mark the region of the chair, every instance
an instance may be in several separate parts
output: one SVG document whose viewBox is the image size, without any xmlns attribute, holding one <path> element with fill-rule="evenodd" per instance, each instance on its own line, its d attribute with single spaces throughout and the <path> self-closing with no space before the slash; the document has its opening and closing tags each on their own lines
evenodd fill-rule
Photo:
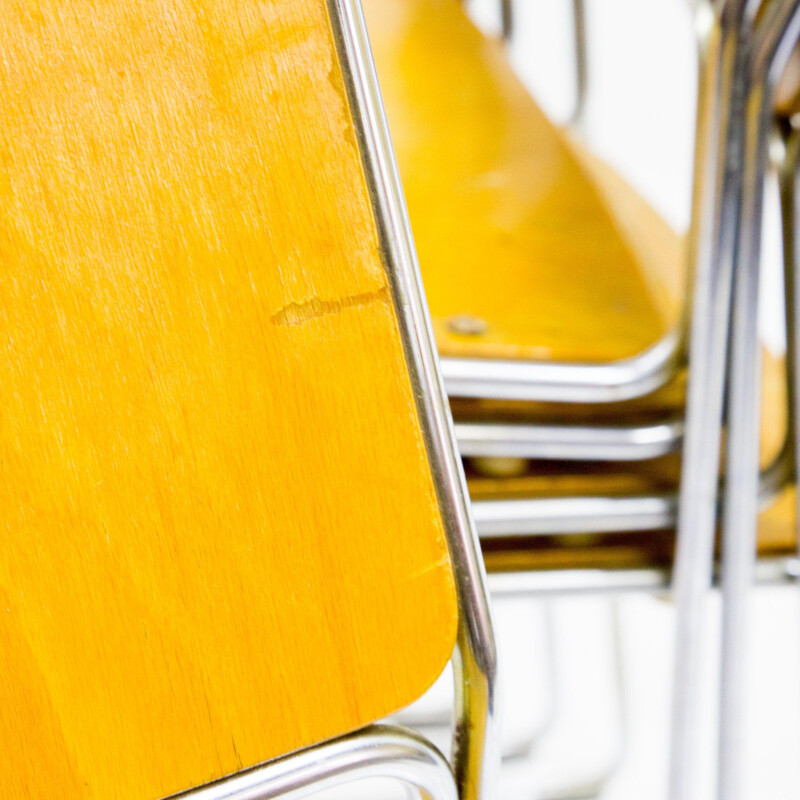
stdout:
<svg viewBox="0 0 800 800">
<path fill-rule="evenodd" d="M 581 185 L 574 195 L 586 202 L 592 194 L 565 163 L 576 156 L 531 107 L 523 114 L 524 95 L 496 50 L 459 28 L 454 4 L 440 2 L 396 13 L 383 4 L 374 12 L 378 69 L 386 88 L 388 111 L 406 189 L 434 317 L 442 318 L 437 333 L 448 393 L 480 400 L 598 403 L 647 395 L 672 377 L 681 361 L 679 313 L 683 310 L 688 328 L 688 380 L 678 503 L 674 587 L 678 616 L 671 798 L 694 798 L 701 628 L 698 622 L 712 577 L 715 534 L 719 517 L 723 538 L 724 650 L 722 684 L 721 798 L 735 797 L 739 778 L 742 675 L 745 629 L 743 609 L 755 561 L 758 491 L 758 349 L 755 324 L 761 197 L 774 85 L 798 32 L 797 3 L 767 0 L 754 15 L 753 4 L 735 1 L 694 4 L 700 35 L 700 83 L 693 220 L 688 242 L 690 299 L 666 327 L 635 355 L 608 360 L 557 349 L 565 344 L 554 335 L 540 354 L 520 334 L 509 338 L 493 313 L 497 302 L 492 277 L 504 269 L 513 234 L 493 253 L 479 241 L 487 218 L 499 228 L 527 217 L 507 211 L 536 182 L 515 148 L 519 140 L 543 142 L 542 172 L 561 170 L 552 192 L 546 184 L 540 195 L 520 203 L 529 214 L 555 199 L 548 217 L 550 272 L 536 283 L 544 307 L 532 322 L 549 321 L 553 331 L 574 330 L 582 347 L 605 346 L 618 330 L 607 322 L 599 333 L 586 327 L 603 317 L 604 296 L 590 276 L 583 279 L 593 297 L 573 321 L 563 313 L 549 314 L 575 285 L 562 278 L 575 267 L 556 258 L 576 251 L 580 241 L 574 226 L 556 246 L 554 220 L 564 220 L 557 191 Z M 472 456 L 524 457 L 556 453 L 566 439 L 532 416 L 525 420 L 539 450 L 513 451 L 509 429 L 494 437 L 481 428 L 481 408 L 471 405 L 476 416 L 462 436 Z M 475 109 L 482 109 L 489 131 L 486 160 L 443 183 L 476 196 L 475 209 L 437 194 L 432 185 L 471 147 L 465 130 L 482 142 Z M 432 264 L 446 276 L 447 302 L 462 304 L 466 284 L 479 286 L 473 306 L 485 301 L 487 312 L 477 315 L 444 305 Z M 507 294 L 509 324 L 528 317 L 515 311 L 531 290 L 517 275 L 499 282 Z M 718 488 L 725 397 L 728 421 L 725 490 L 718 515 Z M 486 65 L 480 70 L 456 55 L 448 42 L 468 42 Z M 626 285 L 624 296 L 639 297 L 623 259 L 614 260 L 614 276 Z M 454 252 L 466 242 L 449 275 L 435 256 Z M 443 133 L 437 156 L 424 150 L 430 130 Z M 677 427 L 661 432 L 660 455 L 672 449 Z M 598 440 L 587 438 L 560 451 L 572 453 Z M 506 170 L 485 167 L 504 159 L 514 165 Z M 643 317 L 651 322 L 659 316 L 643 304 Z M 624 368 L 654 358 L 641 372 Z M 452 16 L 447 25 L 433 17 L 446 12 Z M 578 216 L 596 222 L 586 205 Z M 425 243 L 438 235 L 440 251 Z M 427 56 L 438 66 L 418 68 Z M 476 84 L 476 101 L 465 100 Z M 504 541 L 490 546 L 503 553 Z M 497 79 L 490 89 L 487 74 Z"/>
<path fill-rule="evenodd" d="M 366 776 L 394 777 L 440 800 L 489 796 L 495 753 L 495 659 L 483 578 L 440 382 L 357 3 L 285 0 L 261 8 L 236 0 L 171 5 L 141 0 L 105 5 L 45 1 L 35 6 L 8 2 L 0 10 L 2 121 L 2 365 L 4 409 L 0 435 L 0 503 L 3 508 L 0 728 L 4 754 L 0 793 L 4 798 L 158 798 L 189 790 L 197 799 L 292 796 Z M 452 770 L 433 747 L 410 732 L 370 725 L 423 693 L 453 655 L 458 696 Z"/>
<path fill-rule="evenodd" d="M 551 125 L 516 78 L 499 44 L 479 35 L 455 0 L 417 0 L 405 2 L 365 2 L 370 34 L 440 352 L 446 387 L 450 396 L 526 400 L 602 403 L 647 394 L 671 378 L 678 366 L 678 326 L 684 304 L 682 247 L 662 221 L 614 175 Z"/>
</svg>

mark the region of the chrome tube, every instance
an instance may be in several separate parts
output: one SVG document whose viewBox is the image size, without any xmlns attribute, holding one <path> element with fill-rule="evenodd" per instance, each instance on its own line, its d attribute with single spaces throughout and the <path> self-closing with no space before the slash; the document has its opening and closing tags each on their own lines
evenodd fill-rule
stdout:
<svg viewBox="0 0 800 800">
<path fill-rule="evenodd" d="M 586 115 L 589 93 L 588 32 L 585 0 L 572 0 L 574 61 L 575 83 L 575 100 L 572 112 L 567 122 L 568 125 L 579 133 L 583 132 L 586 122 Z"/>
<path fill-rule="evenodd" d="M 670 569 L 655 567 L 625 569 L 603 568 L 581 569 L 551 569 L 532 571 L 503 571 L 488 574 L 489 587 L 493 597 L 509 598 L 550 597 L 582 595 L 599 595 L 623 593 L 642 593 L 668 597 L 672 583 Z M 756 562 L 755 579 L 756 585 L 794 585 L 800 577 L 800 557 L 762 557 Z"/>
<path fill-rule="evenodd" d="M 743 178 L 742 207 L 738 249 L 741 261 L 735 274 L 728 401 L 727 477 L 724 498 L 722 569 L 722 649 L 720 691 L 718 794 L 719 800 L 738 800 L 742 795 L 746 729 L 744 713 L 748 643 L 748 600 L 755 567 L 757 543 L 757 497 L 761 376 L 759 371 L 758 308 L 763 197 L 775 88 L 800 29 L 800 0 L 776 0 L 766 6 L 766 16 L 757 26 L 753 44 L 752 81 L 747 99 Z"/>
<path fill-rule="evenodd" d="M 680 335 L 670 333 L 656 345 L 631 358 L 601 364 L 527 361 L 444 357 L 441 361 L 441 370 L 449 396 L 507 400 L 600 403 L 621 401 L 645 395 L 663 385 L 676 373 L 680 360 Z"/>
<path fill-rule="evenodd" d="M 673 493 L 617 497 L 594 496 L 543 497 L 530 499 L 518 498 L 473 501 L 472 506 L 476 526 L 481 539 L 524 537 L 540 535 L 561 535 L 595 533 L 615 533 L 670 529 L 677 524 L 679 497 Z M 758 502 L 760 510 L 765 508 L 786 485 L 791 478 L 791 443 L 787 440 L 774 462 L 760 473 Z"/>
<path fill-rule="evenodd" d="M 497 658 L 487 594 L 485 572 L 467 498 L 466 486 L 445 394 L 406 208 L 394 156 L 360 0 L 328 0 L 334 31 L 346 69 L 347 88 L 357 124 L 365 175 L 374 201 L 382 247 L 389 265 L 389 277 L 429 456 L 432 465 L 453 566 L 459 609 L 459 624 L 457 642 L 453 657 L 455 692 L 455 731 L 451 758 L 460 800 L 475 800 L 492 797 L 500 761 L 497 685 Z"/>
<path fill-rule="evenodd" d="M 786 297 L 787 365 L 788 376 L 789 424 L 790 439 L 793 443 L 793 472 L 796 481 L 798 454 L 800 450 L 800 385 L 800 330 L 797 319 L 797 311 L 800 306 L 800 253 L 797 248 L 797 234 L 800 223 L 800 210 L 797 203 L 798 191 L 800 187 L 800 132 L 792 129 L 784 138 L 783 156 L 780 171 L 780 184 L 784 261 L 784 281 Z M 798 495 L 797 519 L 800 520 L 800 495 Z"/>
<path fill-rule="evenodd" d="M 508 42 L 512 39 L 514 32 L 514 17 L 513 0 L 500 0 L 500 8 L 501 34 L 504 40 Z"/>
<path fill-rule="evenodd" d="M 677 612 L 668 797 L 672 800 L 692 800 L 697 793 L 698 727 L 700 707 L 706 597 L 712 575 L 720 450 L 732 276 L 736 262 L 741 190 L 740 165 L 744 139 L 743 104 L 747 89 L 749 24 L 745 0 L 726 0 L 717 14 L 706 20 L 709 28 L 701 47 L 704 74 L 698 110 L 698 135 L 691 242 L 694 286 L 689 347 L 689 374 L 673 591 Z"/>
<path fill-rule="evenodd" d="M 510 458 L 584 461 L 636 461 L 653 459 L 680 449 L 684 427 L 683 420 L 672 420 L 659 423 L 643 425 L 566 425 L 488 422 L 455 422 L 455 430 L 461 457 Z"/>
<path fill-rule="evenodd" d="M 357 733 L 283 757 L 209 785 L 174 797 L 189 800 L 302 800 L 312 794 L 363 779 L 388 778 L 396 780 L 415 790 L 420 800 L 459 800 L 450 767 L 441 754 L 418 734 L 399 728 L 387 726 L 374 726 Z"/>
</svg>

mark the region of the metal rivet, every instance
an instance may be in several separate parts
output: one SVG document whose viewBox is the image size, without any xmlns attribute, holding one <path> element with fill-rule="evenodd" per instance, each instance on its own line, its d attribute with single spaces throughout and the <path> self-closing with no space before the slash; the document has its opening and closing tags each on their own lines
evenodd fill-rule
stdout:
<svg viewBox="0 0 800 800">
<path fill-rule="evenodd" d="M 450 332 L 455 334 L 467 336 L 478 336 L 482 335 L 486 332 L 488 327 L 486 322 L 481 318 L 468 314 L 459 314 L 448 318 L 446 322 L 447 327 Z"/>
</svg>

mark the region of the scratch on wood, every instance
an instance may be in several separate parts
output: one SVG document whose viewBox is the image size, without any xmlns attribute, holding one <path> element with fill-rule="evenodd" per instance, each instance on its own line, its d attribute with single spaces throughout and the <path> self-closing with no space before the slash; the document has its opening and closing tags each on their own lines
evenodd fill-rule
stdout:
<svg viewBox="0 0 800 800">
<path fill-rule="evenodd" d="M 414 572 L 408 576 L 410 580 L 412 580 L 420 578 L 433 572 L 439 570 L 449 570 L 451 567 L 449 553 L 446 553 L 435 561 Z"/>
<path fill-rule="evenodd" d="M 271 318 L 273 324 L 281 326 L 296 326 L 320 317 L 337 314 L 346 309 L 363 306 L 375 301 L 387 302 L 389 298 L 388 286 L 384 286 L 374 291 L 351 295 L 335 300 L 325 300 L 315 297 L 307 301 L 299 303 L 293 302 L 288 304 L 275 313 Z"/>
</svg>

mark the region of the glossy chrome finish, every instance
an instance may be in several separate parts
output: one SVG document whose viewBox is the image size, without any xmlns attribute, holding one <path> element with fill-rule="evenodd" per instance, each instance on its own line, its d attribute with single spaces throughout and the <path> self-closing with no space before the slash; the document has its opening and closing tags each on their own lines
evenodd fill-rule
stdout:
<svg viewBox="0 0 800 800">
<path fill-rule="evenodd" d="M 753 82 L 748 95 L 744 158 L 742 169 L 744 183 L 738 248 L 741 260 L 735 278 L 728 402 L 729 416 L 727 458 L 727 481 L 724 502 L 722 577 L 722 652 L 720 693 L 719 800 L 738 800 L 742 795 L 746 729 L 744 714 L 748 644 L 748 598 L 753 578 L 757 545 L 757 464 L 759 443 L 760 395 L 758 330 L 758 306 L 763 195 L 776 86 L 800 33 L 800 0 L 775 0 L 766 5 L 766 16 L 758 25 L 754 39 L 752 71 Z"/>
<path fill-rule="evenodd" d="M 459 607 L 459 633 L 453 658 L 456 706 L 452 761 L 460 800 L 475 800 L 492 797 L 500 758 L 497 698 L 497 662 L 486 589 L 484 567 L 468 504 L 466 487 L 445 396 L 404 199 L 393 153 L 361 6 L 359 0 L 328 0 L 333 25 L 346 66 L 349 94 L 359 126 L 357 133 L 362 146 L 365 173 L 374 199 L 384 252 L 390 264 L 389 275 L 409 365 L 417 386 L 417 400 L 447 531 L 449 548 L 454 567 Z"/>
<path fill-rule="evenodd" d="M 698 795 L 697 768 L 706 592 L 711 582 L 716 511 L 716 473 L 718 468 L 732 291 L 736 275 L 729 405 L 729 482 L 725 497 L 727 613 L 723 654 L 723 722 L 728 728 L 721 741 L 719 793 L 722 798 L 734 797 L 738 788 L 734 753 L 740 753 L 737 699 L 740 693 L 741 637 L 744 593 L 755 552 L 758 389 L 757 371 L 758 357 L 754 300 L 757 296 L 757 244 L 766 143 L 761 133 L 763 116 L 771 111 L 764 93 L 771 80 L 776 46 L 783 53 L 797 0 L 769 0 L 761 5 L 767 15 L 757 26 L 746 2 L 730 0 L 722 5 L 706 51 L 707 91 L 704 102 L 711 104 L 709 129 L 701 132 L 714 157 L 707 159 L 705 182 L 698 187 L 702 209 L 713 211 L 697 221 L 696 266 L 687 411 L 675 575 L 677 626 L 670 787 L 671 800 L 690 800 Z"/>
<path fill-rule="evenodd" d="M 653 391 L 668 381 L 675 373 L 679 364 L 679 336 L 675 334 L 666 337 L 653 347 L 632 358 L 604 364 L 520 361 L 485 359 L 445 358 L 441 359 L 441 370 L 449 396 L 508 400 L 601 403 L 631 399 Z"/>
<path fill-rule="evenodd" d="M 514 30 L 514 17 L 513 0 L 500 0 L 501 28 L 501 33 L 504 40 L 510 41 L 513 36 Z"/>
<path fill-rule="evenodd" d="M 710 18 L 712 24 L 701 46 L 701 89 L 698 101 L 698 123 L 691 246 L 694 287 L 689 348 L 689 374 L 673 590 L 677 612 L 669 786 L 669 800 L 692 800 L 697 792 L 698 721 L 701 704 L 701 673 L 705 635 L 705 602 L 712 575 L 714 534 L 716 529 L 718 478 L 732 278 L 736 262 L 741 190 L 740 168 L 743 145 L 744 100 L 748 86 L 748 39 L 750 32 L 745 0 L 726 0 Z"/>
<path fill-rule="evenodd" d="M 618 533 L 635 531 L 668 529 L 674 525 L 677 511 L 677 498 L 673 495 L 654 495 L 639 497 L 570 497 L 473 501 L 473 513 L 479 534 L 482 539 L 523 537 L 545 535 L 561 535 L 595 533 Z"/>
<path fill-rule="evenodd" d="M 800 450 L 800 386 L 800 327 L 796 316 L 800 307 L 800 252 L 798 248 L 797 237 L 800 224 L 800 209 L 797 200 L 800 189 L 800 131 L 785 130 L 782 160 L 779 169 L 784 260 L 784 279 L 786 298 L 787 354 L 789 417 L 789 436 L 794 446 L 793 451 L 794 457 L 793 468 L 797 476 L 797 461 Z M 800 495 L 798 495 L 798 517 L 800 521 Z"/>
<path fill-rule="evenodd" d="M 573 0 L 572 5 L 573 21 L 575 85 L 575 100 L 572 112 L 567 124 L 579 134 L 584 128 L 586 123 L 586 114 L 589 92 L 588 33 L 585 0 Z"/>
<path fill-rule="evenodd" d="M 535 597 L 585 595 L 601 595 L 611 593 L 644 593 L 669 596 L 672 583 L 670 569 L 654 568 L 639 569 L 560 569 L 535 571 L 490 573 L 488 577 L 490 590 L 493 597 Z M 797 584 L 800 577 L 800 558 L 772 557 L 759 559 L 756 565 L 755 580 L 758 585 Z"/>
<path fill-rule="evenodd" d="M 596 461 L 637 461 L 657 458 L 680 448 L 684 427 L 681 419 L 657 424 L 633 426 L 614 425 L 604 426 L 572 425 L 534 425 L 522 423 L 455 422 L 455 430 L 461 457 L 544 459 L 549 460 Z"/>
<path fill-rule="evenodd" d="M 306 749 L 209 785 L 175 796 L 187 800 L 299 800 L 317 792 L 364 779 L 390 777 L 415 790 L 420 800 L 459 800 L 453 776 L 445 759 L 433 746 L 413 732 L 389 726 L 374 726 L 360 732 L 320 745 Z"/>
<path fill-rule="evenodd" d="M 472 503 L 475 522 L 480 539 L 524 537 L 542 535 L 562 535 L 594 533 L 616 533 L 671 529 L 677 524 L 679 497 L 673 493 L 651 495 L 614 497 L 594 496 L 547 497 L 530 499 L 476 500 Z M 760 509 L 766 507 L 787 484 L 791 475 L 790 447 L 787 443 L 771 466 L 761 472 L 758 501 Z"/>
</svg>

